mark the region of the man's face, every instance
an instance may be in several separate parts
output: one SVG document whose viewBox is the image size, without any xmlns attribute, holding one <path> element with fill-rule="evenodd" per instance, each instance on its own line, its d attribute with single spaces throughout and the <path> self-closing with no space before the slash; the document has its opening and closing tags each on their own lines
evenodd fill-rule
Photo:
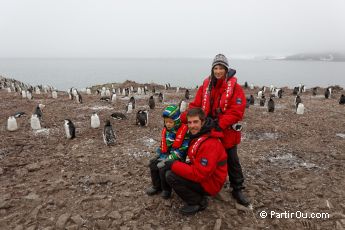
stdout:
<svg viewBox="0 0 345 230">
<path fill-rule="evenodd" d="M 188 127 L 191 134 L 194 135 L 198 133 L 201 129 L 203 125 L 204 122 L 201 121 L 199 117 L 200 116 L 188 116 L 187 119 L 188 123 Z"/>
<path fill-rule="evenodd" d="M 226 70 L 224 66 L 220 65 L 216 65 L 213 69 L 213 73 L 217 80 L 218 79 L 225 78 L 226 74 Z"/>
</svg>

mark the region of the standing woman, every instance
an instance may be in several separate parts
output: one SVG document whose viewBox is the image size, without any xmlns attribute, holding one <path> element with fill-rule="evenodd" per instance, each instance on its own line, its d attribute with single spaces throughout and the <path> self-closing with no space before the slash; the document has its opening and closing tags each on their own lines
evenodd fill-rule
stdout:
<svg viewBox="0 0 345 230">
<path fill-rule="evenodd" d="M 216 122 L 216 129 L 223 131 L 224 137 L 222 140 L 223 145 L 226 150 L 227 154 L 228 173 L 231 187 L 233 188 L 232 195 L 240 204 L 248 206 L 250 202 L 249 201 L 242 192 L 243 188 L 244 178 L 237 152 L 237 146 L 241 140 L 241 126 L 237 123 L 242 120 L 244 114 L 246 103 L 245 95 L 235 76 L 236 70 L 229 68 L 228 60 L 222 53 L 215 56 L 212 64 L 211 75 L 205 79 L 202 85 L 198 90 L 194 101 L 189 104 L 189 108 L 201 107 L 207 116 L 213 118 Z M 186 112 L 181 117 L 183 121 L 186 121 Z"/>
</svg>

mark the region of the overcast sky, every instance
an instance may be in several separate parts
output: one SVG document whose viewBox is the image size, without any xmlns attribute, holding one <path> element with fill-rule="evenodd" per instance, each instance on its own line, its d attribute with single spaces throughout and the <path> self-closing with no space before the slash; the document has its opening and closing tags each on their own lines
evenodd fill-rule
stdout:
<svg viewBox="0 0 345 230">
<path fill-rule="evenodd" d="M 202 57 L 212 57 L 219 52 L 231 57 L 239 57 L 263 55 L 283 55 L 302 52 L 345 51 L 345 0 L 169 0 L 29 0 L 0 0 L 0 57 Z"/>
</svg>

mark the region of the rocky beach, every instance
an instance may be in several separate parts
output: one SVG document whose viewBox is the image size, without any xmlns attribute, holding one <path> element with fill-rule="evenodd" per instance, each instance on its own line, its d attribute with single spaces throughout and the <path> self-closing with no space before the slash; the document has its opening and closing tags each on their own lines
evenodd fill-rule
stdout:
<svg viewBox="0 0 345 230">
<path fill-rule="evenodd" d="M 152 85 L 147 85 L 149 93 L 140 95 L 134 94 L 136 101 L 136 107 L 132 113 L 127 113 L 127 120 L 113 120 L 110 115 L 115 112 L 124 112 L 129 98 L 118 94 L 116 102 L 100 101 L 100 95 L 95 95 L 95 89 L 102 86 L 93 87 L 91 96 L 82 91 L 83 104 L 70 99 L 66 92 L 59 91 L 57 99 L 52 98 L 51 93 L 33 94 L 33 99 L 22 98 L 19 92 L 9 92 L 4 89 L 0 89 L 0 185 L 0 229 L 66 229 L 70 230 L 79 229 L 180 229 L 184 230 L 215 229 L 345 229 L 345 106 L 338 103 L 339 97 L 345 91 L 339 87 L 334 89 L 331 98 L 325 100 L 323 88 L 318 88 L 317 96 L 313 96 L 310 89 L 300 94 L 306 112 L 302 115 L 296 115 L 292 90 L 285 87 L 282 98 L 274 98 L 276 107 L 273 113 L 267 112 L 267 106 L 260 107 L 256 98 L 255 104 L 246 109 L 243 121 L 242 141 L 238 149 L 241 162 L 245 176 L 245 194 L 250 198 L 252 205 L 248 207 L 241 206 L 231 197 L 229 185 L 226 184 L 218 196 L 209 198 L 209 204 L 207 209 L 193 216 L 183 217 L 178 211 L 183 204 L 182 200 L 174 193 L 171 199 L 165 200 L 158 196 L 148 197 L 144 190 L 151 185 L 148 165 L 149 159 L 153 157 L 160 140 L 160 134 L 163 123 L 160 113 L 167 104 L 178 104 L 184 97 L 184 88 L 177 93 L 175 87 L 165 90 L 163 86 L 156 85 L 156 92 L 164 92 L 164 100 L 161 104 L 155 95 L 156 108 L 151 110 L 148 106 L 148 99 L 152 94 Z M 103 128 L 106 119 L 110 119 L 118 140 L 114 146 L 105 146 L 102 136 Z M 42 120 L 42 129 L 32 130 L 30 126 L 30 117 L 38 103 L 44 104 Z M 142 127 L 135 124 L 136 112 L 140 109 L 149 110 L 149 126 Z M 66 139 L 63 120 L 68 118 L 72 120 L 76 127 L 76 138 L 71 140 Z M 17 112 L 25 112 L 26 116 L 17 117 L 18 130 L 11 132 L 7 130 L 7 118 Z M 97 112 L 101 120 L 101 127 L 96 129 L 90 128 L 90 117 L 93 112 Z M 318 218 L 307 218 L 297 217 L 298 213 L 310 217 L 314 214 L 329 214 Z M 259 87 L 254 89 L 245 88 L 246 95 L 256 95 Z M 143 86 L 132 81 L 115 87 Z M 191 96 L 195 95 L 197 89 L 191 89 Z M 262 218 L 263 210 L 268 214 L 266 218 Z M 292 217 L 282 213 L 295 213 Z"/>
</svg>

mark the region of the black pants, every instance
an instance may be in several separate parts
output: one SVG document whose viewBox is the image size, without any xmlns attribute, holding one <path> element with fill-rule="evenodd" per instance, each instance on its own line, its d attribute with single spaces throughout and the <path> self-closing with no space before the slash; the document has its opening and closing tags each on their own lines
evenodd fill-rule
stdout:
<svg viewBox="0 0 345 230">
<path fill-rule="evenodd" d="M 185 202 L 189 205 L 195 205 L 200 204 L 200 203 L 205 195 L 208 195 L 200 184 L 186 179 L 179 176 L 173 173 L 172 171 L 168 170 L 165 175 L 166 175 L 166 180 L 168 183 L 178 195 Z"/>
<path fill-rule="evenodd" d="M 234 147 L 227 149 L 226 148 L 227 155 L 228 175 L 229 175 L 230 185 L 234 190 L 239 190 L 244 189 L 243 182 L 244 184 L 244 178 L 241 165 L 239 161 L 238 155 L 237 152 L 237 146 L 234 146 Z"/>
<path fill-rule="evenodd" d="M 160 169 L 156 166 L 159 162 L 159 157 L 154 157 L 156 158 L 151 159 L 149 165 L 151 176 L 152 184 L 154 188 L 160 190 L 170 191 L 172 190 L 168 183 L 166 181 L 165 175 L 166 171 L 164 168 Z"/>
</svg>

